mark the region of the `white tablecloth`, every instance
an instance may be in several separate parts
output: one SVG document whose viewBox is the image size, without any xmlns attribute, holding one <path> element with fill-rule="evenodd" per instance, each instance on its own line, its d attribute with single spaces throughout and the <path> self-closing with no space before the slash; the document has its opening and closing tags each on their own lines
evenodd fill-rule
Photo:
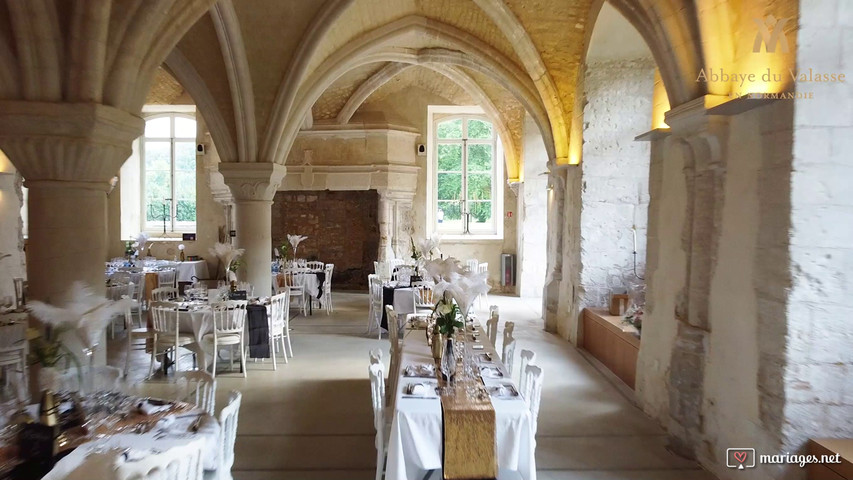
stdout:
<svg viewBox="0 0 853 480">
<path fill-rule="evenodd" d="M 130 448 L 137 452 L 156 450 L 162 451 L 196 441 L 202 442 L 203 466 L 205 470 L 215 470 L 217 467 L 220 427 L 215 419 L 201 410 L 197 409 L 178 415 L 166 417 L 150 432 L 142 434 L 123 433 L 109 436 L 84 444 L 59 461 L 42 480 L 84 480 L 107 478 L 117 462 L 124 461 L 116 456 L 123 450 L 109 450 L 115 448 L 121 449 Z M 203 418 L 196 433 L 191 433 L 190 428 L 200 414 Z"/>
<path fill-rule="evenodd" d="M 387 455 L 386 480 L 404 480 L 424 477 L 426 471 L 442 468 L 442 413 L 440 399 L 402 398 L 405 386 L 413 382 L 423 382 L 423 379 L 414 379 L 400 376 L 398 384 Z M 532 432 L 531 417 L 525 401 L 518 399 L 496 399 L 492 398 L 496 419 L 496 456 L 500 470 L 516 471 L 524 480 L 536 480 L 536 472 L 534 455 L 535 443 Z M 433 363 L 431 351 L 421 330 L 408 332 L 405 338 L 400 364 L 402 372 L 409 365 L 420 363 Z M 485 379 L 486 385 L 515 383 L 506 378 L 501 380 Z M 499 358 L 491 345 L 486 340 L 484 350 L 478 352 L 490 352 L 495 359 Z M 506 376 L 505 368 L 498 363 L 499 367 Z"/>
<path fill-rule="evenodd" d="M 209 277 L 207 262 L 203 260 L 196 261 L 187 261 L 176 263 L 177 277 L 177 282 L 190 282 L 194 281 L 192 277 L 195 276 L 196 278 L 201 280 L 210 278 Z"/>
<path fill-rule="evenodd" d="M 294 275 L 294 283 L 298 286 L 303 286 L 306 293 L 313 298 L 319 298 L 319 283 L 316 273 L 299 273 Z"/>
</svg>

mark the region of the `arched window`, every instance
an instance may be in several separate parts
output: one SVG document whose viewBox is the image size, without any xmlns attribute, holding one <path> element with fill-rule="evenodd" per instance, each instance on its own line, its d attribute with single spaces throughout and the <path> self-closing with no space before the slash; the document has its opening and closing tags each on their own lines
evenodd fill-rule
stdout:
<svg viewBox="0 0 853 480">
<path fill-rule="evenodd" d="M 493 236 L 502 234 L 498 222 L 502 214 L 502 190 L 501 186 L 502 172 L 499 156 L 499 145 L 494 125 L 483 114 L 463 114 L 433 118 L 431 158 L 433 190 L 431 205 L 434 221 L 433 230 L 446 235 Z"/>
<path fill-rule="evenodd" d="M 196 223 L 196 120 L 191 116 L 183 114 L 165 114 L 146 118 L 145 132 L 142 141 L 142 222 L 146 231 L 167 232 L 194 232 Z"/>
</svg>

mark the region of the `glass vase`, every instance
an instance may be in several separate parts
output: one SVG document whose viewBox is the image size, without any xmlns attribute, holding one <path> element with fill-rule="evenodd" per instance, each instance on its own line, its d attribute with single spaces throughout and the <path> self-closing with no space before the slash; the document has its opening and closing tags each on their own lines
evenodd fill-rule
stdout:
<svg viewBox="0 0 853 480">
<path fill-rule="evenodd" d="M 454 350 L 454 340 L 449 334 L 445 342 L 444 350 L 441 361 L 441 371 L 448 383 L 451 383 L 456 373 L 456 356 Z"/>
</svg>

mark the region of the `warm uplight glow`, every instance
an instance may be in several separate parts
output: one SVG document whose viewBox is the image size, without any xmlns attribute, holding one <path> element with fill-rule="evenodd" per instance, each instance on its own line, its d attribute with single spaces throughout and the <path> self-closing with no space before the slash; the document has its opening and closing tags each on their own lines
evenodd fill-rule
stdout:
<svg viewBox="0 0 853 480">
<path fill-rule="evenodd" d="M 666 90 L 658 69 L 656 67 L 654 77 L 653 95 L 652 104 L 652 123 L 651 128 L 652 130 L 664 128 L 668 128 L 668 126 L 665 122 L 665 113 L 670 110 L 670 104 Z"/>
<path fill-rule="evenodd" d="M 7 156 L 0 150 L 0 173 L 11 173 L 15 171 L 13 166 Z"/>
</svg>

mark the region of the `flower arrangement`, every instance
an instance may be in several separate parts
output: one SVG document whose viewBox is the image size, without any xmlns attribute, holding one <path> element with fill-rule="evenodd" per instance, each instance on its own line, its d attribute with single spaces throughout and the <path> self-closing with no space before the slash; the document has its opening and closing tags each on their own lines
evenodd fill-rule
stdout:
<svg viewBox="0 0 853 480">
<path fill-rule="evenodd" d="M 209 249 L 209 253 L 217 258 L 220 265 L 224 267 L 224 275 L 227 280 L 231 280 L 231 277 L 234 276 L 234 270 L 232 270 L 232 264 L 236 258 L 242 255 L 246 250 L 235 248 L 231 243 L 221 243 L 219 242 Z M 219 267 L 217 267 L 218 272 Z"/>
<path fill-rule="evenodd" d="M 308 238 L 307 236 L 299 235 L 292 235 L 288 234 L 287 237 L 288 241 L 293 248 L 293 255 L 294 259 L 296 258 L 298 246 L 300 243 Z"/>
<path fill-rule="evenodd" d="M 418 249 L 415 244 L 414 238 L 410 236 L 411 248 L 411 257 L 415 265 L 417 265 L 423 257 L 423 256 Z"/>
<path fill-rule="evenodd" d="M 644 311 L 643 305 L 633 305 L 625 312 L 623 321 L 628 324 L 634 326 L 640 333 L 642 330 L 642 319 Z"/>
<path fill-rule="evenodd" d="M 490 288 L 487 282 L 487 274 L 474 272 L 467 269 L 458 260 L 452 258 L 426 261 L 425 269 L 435 282 L 433 293 L 437 300 L 434 312 L 437 326 L 441 334 L 452 335 L 456 328 L 461 328 L 465 325 L 456 317 L 467 318 L 470 308 L 477 297 L 488 292 Z"/>
<path fill-rule="evenodd" d="M 45 325 L 45 335 L 33 344 L 31 358 L 45 367 L 53 368 L 62 360 L 76 364 L 79 370 L 80 364 L 76 357 L 61 339 L 64 332 L 72 332 L 83 345 L 83 353 L 88 357 L 90 366 L 94 359 L 94 352 L 100 341 L 103 332 L 113 317 L 122 312 L 129 306 L 130 300 L 126 298 L 118 301 L 112 301 L 96 294 L 83 282 L 74 282 L 64 303 L 60 306 L 51 305 L 38 301 L 31 302 L 28 308 L 31 314 Z"/>
</svg>

